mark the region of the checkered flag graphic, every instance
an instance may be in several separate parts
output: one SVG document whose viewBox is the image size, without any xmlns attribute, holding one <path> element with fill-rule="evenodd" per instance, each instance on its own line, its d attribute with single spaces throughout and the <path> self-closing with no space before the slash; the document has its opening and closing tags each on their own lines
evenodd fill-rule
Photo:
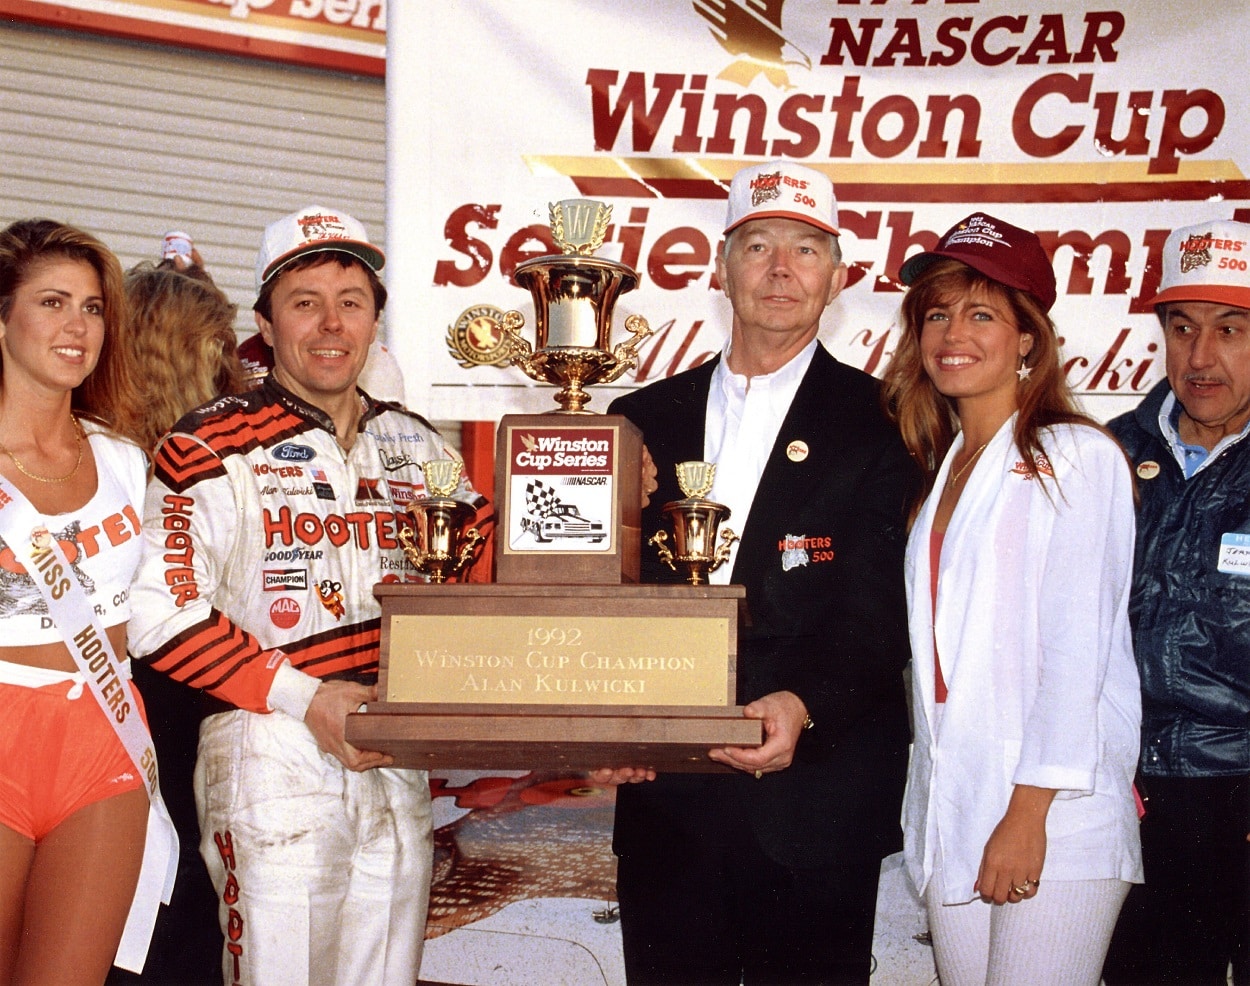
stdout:
<svg viewBox="0 0 1250 986">
<path fill-rule="evenodd" d="M 557 506 L 561 505 L 561 501 L 556 491 L 539 480 L 530 480 L 526 486 L 526 512 L 532 516 L 545 518 L 553 514 Z"/>
</svg>

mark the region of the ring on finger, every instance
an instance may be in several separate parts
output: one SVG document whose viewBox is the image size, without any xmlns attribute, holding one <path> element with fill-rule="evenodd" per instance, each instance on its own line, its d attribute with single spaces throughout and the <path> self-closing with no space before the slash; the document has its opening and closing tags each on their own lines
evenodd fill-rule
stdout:
<svg viewBox="0 0 1250 986">
<path fill-rule="evenodd" d="M 1029 881 L 1026 881 L 1025 886 L 1012 886 L 1011 891 L 1019 896 L 1023 896 L 1027 894 L 1029 887 Z"/>
</svg>

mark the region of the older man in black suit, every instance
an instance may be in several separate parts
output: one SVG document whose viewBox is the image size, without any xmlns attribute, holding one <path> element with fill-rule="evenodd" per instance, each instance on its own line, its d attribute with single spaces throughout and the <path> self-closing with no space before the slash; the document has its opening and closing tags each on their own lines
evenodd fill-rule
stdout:
<svg viewBox="0 0 1250 986">
<path fill-rule="evenodd" d="M 718 359 L 617 400 L 610 408 L 640 426 L 658 469 L 658 486 L 643 517 L 644 532 L 660 528 L 662 504 L 680 497 L 673 465 L 684 460 L 713 460 L 719 467 L 710 497 L 729 506 L 741 537 L 732 560 L 711 579 L 745 585 L 748 615 L 740 636 L 737 698 L 766 729 L 759 749 L 728 748 L 709 752 L 734 773 L 655 776 L 646 770 L 616 772 L 613 780 L 651 780 L 619 790 L 614 843 L 628 980 L 639 983 L 867 983 L 880 860 L 900 846 L 899 815 L 909 738 L 902 671 L 909 658 L 902 573 L 906 513 L 919 479 L 896 431 L 881 413 L 874 379 L 833 359 L 817 340 L 820 316 L 844 286 L 834 190 L 827 176 L 787 161 L 739 171 L 731 186 L 725 244 L 716 270 L 734 311 L 729 343 Z M 644 552 L 643 581 L 675 581 L 651 552 Z"/>
</svg>

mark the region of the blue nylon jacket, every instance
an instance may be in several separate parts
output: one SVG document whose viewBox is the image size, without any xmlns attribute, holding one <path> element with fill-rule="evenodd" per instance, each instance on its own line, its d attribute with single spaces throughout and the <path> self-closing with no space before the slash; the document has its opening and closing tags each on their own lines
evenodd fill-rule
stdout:
<svg viewBox="0 0 1250 986">
<path fill-rule="evenodd" d="M 1135 467 L 1140 499 L 1130 613 L 1143 692 L 1141 773 L 1145 776 L 1200 777 L 1250 773 L 1250 569 L 1242 575 L 1219 571 L 1222 543 L 1230 544 L 1238 534 L 1250 537 L 1250 434 L 1229 447 L 1187 481 L 1158 425 L 1158 415 L 1169 388 L 1166 380 L 1155 387 L 1135 410 L 1116 418 L 1108 425 L 1124 446 Z"/>
</svg>

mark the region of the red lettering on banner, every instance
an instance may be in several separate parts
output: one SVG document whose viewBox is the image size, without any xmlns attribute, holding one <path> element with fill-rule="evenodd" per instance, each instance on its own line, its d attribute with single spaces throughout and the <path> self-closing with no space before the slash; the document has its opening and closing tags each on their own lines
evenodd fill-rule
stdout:
<svg viewBox="0 0 1250 986">
<path fill-rule="evenodd" d="M 658 373 L 651 373 L 664 349 L 673 333 L 676 320 L 671 320 L 658 328 L 648 344 L 645 356 L 638 366 L 633 377 L 638 383 L 642 383 L 654 377 L 669 377 L 683 370 L 700 365 L 717 354 L 713 351 L 706 351 L 696 354 L 688 363 L 682 362 L 704 323 L 700 319 L 680 338 L 675 352 L 664 369 Z"/>
<path fill-rule="evenodd" d="M 1175 174 L 1179 167 L 1179 154 L 1192 155 L 1208 148 L 1222 131 L 1225 120 L 1225 108 L 1222 99 L 1210 90 L 1165 90 L 1160 97 L 1164 115 L 1154 154 L 1148 161 L 1148 174 Z M 1077 124 L 1066 126 L 1049 136 L 1039 134 L 1034 127 L 1033 116 L 1038 103 L 1048 96 L 1057 96 L 1074 105 L 1090 102 L 1093 74 L 1084 73 L 1079 75 L 1054 74 L 1042 77 L 1027 87 L 1017 103 L 1012 122 L 1013 136 L 1020 149 L 1033 157 L 1051 157 L 1066 151 L 1085 135 L 1086 126 Z M 1139 154 L 1148 152 L 1149 146 L 1141 146 L 1146 121 L 1130 125 L 1129 133 L 1122 139 L 1115 138 L 1111 131 L 1119 93 L 1098 93 L 1093 97 L 1096 110 L 1093 137 L 1096 144 L 1112 149 L 1119 146 Z M 1149 92 L 1131 92 L 1127 102 L 1137 116 L 1154 101 Z M 1181 126 L 1192 111 L 1201 112 L 1203 121 L 1201 129 L 1190 136 Z"/>
<path fill-rule="evenodd" d="M 595 146 L 601 151 L 650 152 L 681 91 L 679 129 L 672 141 L 673 152 L 804 158 L 819 154 L 823 131 L 831 159 L 851 158 L 858 144 L 875 158 L 895 158 L 914 148 L 920 158 L 977 158 L 981 150 L 982 104 L 972 93 L 928 95 L 923 108 L 905 93 L 889 93 L 868 106 L 859 92 L 861 78 L 851 75 L 842 77 L 840 92 L 828 99 L 821 93 L 793 93 L 775 108 L 757 94 L 725 93 L 706 99 L 706 76 L 629 72 L 593 68 L 587 73 Z M 1054 157 L 1089 137 L 1105 152 L 1147 157 L 1150 174 L 1176 174 L 1181 156 L 1205 151 L 1223 131 L 1227 111 L 1221 97 L 1209 89 L 1162 91 L 1155 107 L 1155 92 L 1092 92 L 1093 73 L 1042 76 L 1024 89 L 1009 117 L 1016 146 L 1032 157 Z M 991 67 L 1015 59 L 1022 63 L 1055 63 L 1115 60 L 1115 45 L 1124 27 L 1123 14 L 1087 14 L 1087 33 L 1080 52 L 1067 51 L 1060 15 L 1042 15 L 1034 41 L 1023 53 L 1018 46 L 990 47 L 998 32 L 1019 33 L 1028 19 L 1025 15 L 990 17 L 972 36 L 969 49 L 977 62 Z M 836 31 L 825 64 L 841 64 L 846 49 L 857 65 L 892 66 L 900 55 L 904 65 L 923 64 L 911 21 L 904 19 L 884 51 L 869 61 L 867 53 L 883 20 L 867 18 Z M 464 231 L 477 210 L 500 207 L 461 206 L 448 221 L 448 243 L 473 260 L 467 272 L 448 261 L 438 262 L 435 284 L 477 282 L 490 268 L 490 248 Z M 1055 97 L 1084 110 L 1079 118 L 1051 133 L 1040 133 L 1034 112 L 1047 97 L 1050 112 Z M 520 229 L 508 242 L 509 256 L 500 271 L 509 277 L 516 263 L 538 254 L 522 248 L 532 241 L 547 249 L 545 226 Z M 1125 134 L 1113 133 L 1121 101 L 1128 110 Z M 953 149 L 946 133 L 957 118 L 960 127 Z M 1147 126 L 1158 120 L 1159 134 L 1151 144 Z"/>
<path fill-rule="evenodd" d="M 869 350 L 868 356 L 863 367 L 864 372 L 874 374 L 879 367 L 883 368 L 885 364 L 885 359 L 888 354 L 885 347 L 890 340 L 891 334 L 888 330 L 880 334 L 878 338 L 874 339 L 872 329 L 860 331 L 851 342 L 860 344 Z"/>
<path fill-rule="evenodd" d="M 664 233 L 657 240 L 652 249 L 647 262 L 647 274 L 656 287 L 666 290 L 680 290 L 702 277 L 712 259 L 711 247 L 706 236 L 695 227 L 683 226 Z M 677 249 L 683 246 L 688 249 Z"/>
<path fill-rule="evenodd" d="M 289 0 L 275 7 L 274 0 L 196 0 L 196 2 L 217 6 L 229 7 L 230 16 L 245 20 L 253 10 L 262 11 L 264 15 L 273 18 L 297 18 L 307 21 L 318 21 L 328 25 L 345 26 L 386 34 L 386 11 L 385 0 Z"/>
<path fill-rule="evenodd" d="M 435 286 L 471 287 L 481 282 L 490 270 L 493 263 L 493 253 L 486 243 L 469 235 L 467 229 L 471 224 L 492 230 L 498 227 L 497 215 L 501 205 L 480 205 L 469 203 L 456 208 L 449 217 L 444 227 L 444 235 L 452 249 L 470 259 L 468 267 L 458 267 L 455 261 L 440 260 L 436 263 L 433 280 Z"/>
<path fill-rule="evenodd" d="M 559 253 L 548 226 L 535 224 L 520 229 L 509 238 L 505 245 L 500 258 L 500 273 L 505 277 L 510 279 L 520 264 L 530 259 Z M 526 250 L 528 244 L 535 244 L 532 248 Z"/>
<path fill-rule="evenodd" d="M 1117 62 L 1118 54 L 1115 46 L 1126 26 L 1124 14 L 1118 11 L 1086 12 L 1080 48 L 1073 52 L 1067 42 L 1068 33 L 1063 14 L 1040 14 L 1035 28 L 1030 27 L 1028 15 L 994 15 L 975 27 L 973 17 L 955 17 L 942 20 L 933 33 L 936 45 L 927 49 L 918 19 L 899 17 L 885 33 L 886 20 L 878 18 L 832 18 L 829 47 L 821 59 L 821 65 L 844 65 L 848 58 L 854 66 L 879 68 L 939 66 L 948 67 L 961 63 L 970 52 L 976 63 L 990 68 L 1013 61 L 1019 64 L 1038 64 L 1046 53 L 1046 64 Z M 1031 36 L 1025 48 L 1010 41 Z M 873 51 L 879 38 L 884 40 L 873 57 Z"/>
<path fill-rule="evenodd" d="M 1131 280 L 1126 271 L 1132 247 L 1127 234 L 1117 230 L 1109 230 L 1095 237 L 1083 231 L 1069 231 L 1061 234 L 1057 231 L 1038 231 L 1037 234 L 1046 252 L 1054 260 L 1061 247 L 1072 249 L 1073 261 L 1066 290 L 1067 295 L 1091 295 L 1094 284 L 1090 271 L 1090 260 L 1099 248 L 1105 248 L 1109 253 L 1106 278 L 1102 294 L 1127 294 L 1131 287 Z"/>
<path fill-rule="evenodd" d="M 614 107 L 609 107 L 609 89 L 617 83 L 620 74 L 616 70 L 589 69 L 585 83 L 591 88 L 591 102 L 595 150 L 600 151 L 611 151 L 628 112 L 632 121 L 632 149 L 637 152 L 646 152 L 650 150 L 660 127 L 675 96 L 685 84 L 685 75 L 669 73 L 656 73 L 652 86 L 656 92 L 650 108 L 646 107 L 647 85 L 644 73 L 629 72 Z"/>
</svg>

